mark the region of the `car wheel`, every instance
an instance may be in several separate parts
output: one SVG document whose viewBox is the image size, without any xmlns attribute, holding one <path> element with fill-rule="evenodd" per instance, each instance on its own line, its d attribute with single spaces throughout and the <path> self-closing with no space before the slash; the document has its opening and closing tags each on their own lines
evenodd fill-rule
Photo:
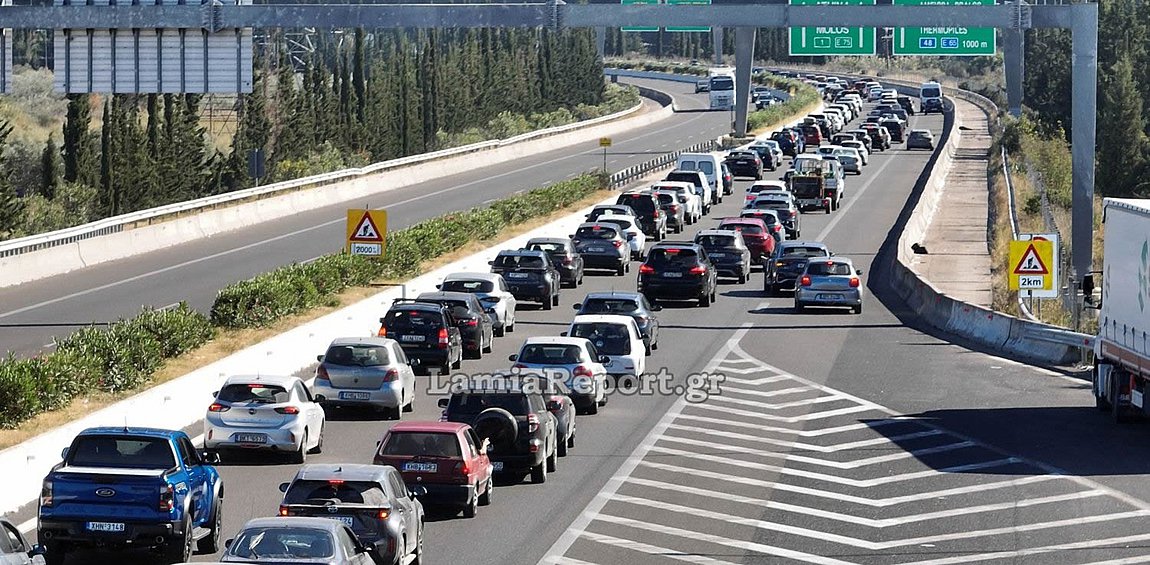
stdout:
<svg viewBox="0 0 1150 565">
<path fill-rule="evenodd" d="M 492 501 L 492 495 L 494 488 L 493 479 L 489 478 L 486 484 L 486 486 L 483 494 L 479 496 L 479 505 L 485 506 L 489 506 Z"/>
<path fill-rule="evenodd" d="M 852 312 L 857 315 L 862 313 L 862 305 L 859 305 L 851 308 Z"/>
<path fill-rule="evenodd" d="M 496 337 L 503 337 L 505 334 L 505 329 L 502 325 L 493 329 L 493 335 Z"/>
<path fill-rule="evenodd" d="M 716 287 L 712 289 L 710 296 L 712 302 L 718 301 L 717 300 L 717 287 Z"/>
<path fill-rule="evenodd" d="M 514 322 L 509 325 L 505 326 L 504 332 L 508 333 L 514 333 L 515 329 L 515 324 Z"/>
<path fill-rule="evenodd" d="M 574 448 L 575 446 L 575 441 L 576 437 L 573 433 L 567 440 L 566 442 L 567 448 Z"/>
<path fill-rule="evenodd" d="M 658 342 L 657 340 L 651 344 L 651 349 L 653 350 L 657 350 L 659 349 Z"/>
<path fill-rule="evenodd" d="M 593 415 L 598 413 L 599 404 L 593 400 L 590 405 L 586 410 L 586 414 Z"/>
<path fill-rule="evenodd" d="M 66 544 L 62 542 L 46 543 L 46 552 L 44 556 L 46 565 L 63 565 L 67 559 L 67 554 L 70 547 Z"/>
<path fill-rule="evenodd" d="M 414 558 L 410 565 L 422 565 L 423 543 L 423 532 L 422 527 L 417 531 L 417 538 L 416 547 L 415 551 Z"/>
<path fill-rule="evenodd" d="M 302 464 L 306 463 L 308 450 L 307 445 L 309 438 L 307 431 L 306 430 L 301 441 L 300 446 L 292 455 L 292 463 L 297 464 Z"/>
<path fill-rule="evenodd" d="M 709 307 L 712 301 L 712 297 L 710 293 L 707 293 L 698 298 L 698 306 L 703 307 Z"/>
<path fill-rule="evenodd" d="M 222 516 L 223 511 L 221 498 L 216 496 L 213 500 L 212 515 L 210 522 L 211 533 L 197 542 L 197 551 L 202 554 L 213 554 L 219 552 L 221 547 L 222 527 L 223 523 Z"/>
<path fill-rule="evenodd" d="M 414 395 L 409 398 L 407 403 L 402 410 L 409 413 L 414 411 Z"/>
<path fill-rule="evenodd" d="M 617 267 L 616 271 L 616 275 L 618 276 L 622 276 L 626 273 L 624 264 L 621 264 Z"/>
<path fill-rule="evenodd" d="M 439 368 L 439 375 L 446 375 L 450 373 L 453 367 L 453 363 L 447 362 Z"/>
<path fill-rule="evenodd" d="M 624 266 L 624 273 L 628 273 L 630 270 L 630 263 L 625 263 Z"/>
<path fill-rule="evenodd" d="M 557 455 L 560 457 L 566 457 L 568 453 L 568 440 L 561 440 L 557 442 Z"/>
<path fill-rule="evenodd" d="M 557 294 L 553 296 L 552 301 L 553 306 L 558 306 L 560 303 L 560 296 L 561 295 Z"/>
<path fill-rule="evenodd" d="M 531 469 L 531 480 L 533 484 L 541 484 L 546 482 L 547 475 L 546 462 L 542 462 Z"/>
<path fill-rule="evenodd" d="M 746 283 L 748 278 L 746 274 L 742 272 L 739 276 L 738 280 L 738 284 L 744 284 Z"/>
<path fill-rule="evenodd" d="M 478 490 L 478 485 L 477 485 L 475 494 L 463 508 L 463 518 L 474 518 L 477 513 L 478 501 L 479 497 Z"/>
<path fill-rule="evenodd" d="M 541 303 L 542 309 L 545 310 L 551 310 L 553 306 L 553 299 L 550 297 L 545 297 Z"/>
<path fill-rule="evenodd" d="M 324 434 L 324 430 L 321 426 L 320 431 L 317 443 L 315 447 L 311 449 L 310 453 L 314 454 L 318 454 L 322 453 L 323 448 Z M 215 553 L 215 551 L 211 551 L 213 552 L 208 553 Z"/>
<path fill-rule="evenodd" d="M 493 328 L 492 336 L 488 339 L 487 344 L 482 347 L 482 353 L 491 353 L 492 351 L 494 334 L 494 330 Z"/>
<path fill-rule="evenodd" d="M 558 448 L 555 449 L 557 450 L 547 457 L 546 462 L 547 470 L 550 474 L 550 472 L 556 472 L 557 468 L 557 463 L 558 453 L 557 455 Z"/>
<path fill-rule="evenodd" d="M 194 509 L 190 506 L 182 522 L 183 535 L 179 538 L 170 540 L 168 545 L 164 549 L 164 553 L 165 561 L 169 563 L 181 563 L 188 562 L 193 554 L 194 539 L 193 534 L 193 527 L 191 519 L 191 515 Z"/>
<path fill-rule="evenodd" d="M 764 284 L 764 294 L 769 297 L 776 296 L 777 292 L 776 286 L 768 283 L 769 284 Z"/>
<path fill-rule="evenodd" d="M 451 366 L 452 369 L 458 369 L 461 367 L 462 359 L 462 353 L 461 351 L 460 355 L 454 362 Z"/>
<path fill-rule="evenodd" d="M 795 310 L 800 313 L 804 312 L 805 308 L 805 305 L 796 301 L 794 305 Z"/>
</svg>

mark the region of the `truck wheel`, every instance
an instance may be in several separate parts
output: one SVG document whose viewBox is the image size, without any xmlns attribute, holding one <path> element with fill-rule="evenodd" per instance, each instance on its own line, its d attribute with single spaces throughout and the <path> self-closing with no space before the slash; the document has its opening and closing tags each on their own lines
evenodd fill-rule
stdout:
<svg viewBox="0 0 1150 565">
<path fill-rule="evenodd" d="M 182 524 L 183 533 L 181 537 L 170 539 L 164 549 L 164 554 L 165 560 L 169 563 L 181 563 L 188 562 L 193 554 L 194 539 L 193 534 L 193 526 L 190 517 L 195 509 L 189 507 Z"/>
<path fill-rule="evenodd" d="M 1096 409 L 1102 412 L 1109 412 L 1112 408 L 1107 393 L 1099 394 L 1098 381 L 1099 378 L 1097 365 L 1092 370 L 1092 390 L 1096 403 Z"/>
<path fill-rule="evenodd" d="M 213 554 L 220 551 L 221 545 L 220 541 L 223 521 L 222 518 L 222 498 L 218 497 L 213 499 L 213 507 L 212 516 L 209 522 L 209 526 L 211 530 L 211 534 L 201 539 L 197 543 L 197 552 L 204 554 Z"/>
<path fill-rule="evenodd" d="M 1110 381 L 1109 401 L 1112 407 L 1112 416 L 1116 424 L 1126 424 L 1127 418 L 1124 408 L 1121 404 L 1120 400 L 1121 386 L 1116 374 L 1112 373 Z"/>
</svg>

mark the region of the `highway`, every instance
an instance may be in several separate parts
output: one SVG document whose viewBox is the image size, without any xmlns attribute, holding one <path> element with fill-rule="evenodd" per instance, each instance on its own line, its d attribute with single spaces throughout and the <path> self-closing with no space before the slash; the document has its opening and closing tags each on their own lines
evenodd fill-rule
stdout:
<svg viewBox="0 0 1150 565">
<path fill-rule="evenodd" d="M 584 147 L 572 146 L 384 193 L 368 201 L 340 201 L 337 193 L 332 195 L 332 205 L 269 223 L 259 223 L 216 237 L 197 240 L 180 246 L 90 267 L 61 276 L 0 289 L 0 349 L 27 355 L 51 346 L 55 336 L 63 337 L 75 330 L 77 325 L 113 321 L 136 314 L 143 305 L 161 307 L 182 301 L 203 312 L 208 312 L 219 288 L 289 263 L 311 259 L 343 248 L 345 214 L 348 207 L 388 208 L 390 230 L 399 229 L 448 212 L 480 206 L 491 201 L 602 167 L 602 150 L 595 144 Z M 617 136 L 607 158 L 612 172 L 652 159 L 658 155 L 730 132 L 728 114 L 687 111 L 640 130 Z M 707 100 L 693 95 L 693 84 L 634 79 L 633 83 L 664 90 L 680 99 L 679 108 L 686 110 L 705 108 Z"/>
</svg>

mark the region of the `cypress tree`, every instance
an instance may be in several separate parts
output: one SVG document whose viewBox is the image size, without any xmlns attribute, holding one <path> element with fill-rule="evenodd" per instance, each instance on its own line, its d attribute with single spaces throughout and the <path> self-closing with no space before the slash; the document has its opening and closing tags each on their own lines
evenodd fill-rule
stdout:
<svg viewBox="0 0 1150 565">
<path fill-rule="evenodd" d="M 41 195 L 50 200 L 54 199 L 58 185 L 59 179 L 58 171 L 59 167 L 59 149 L 54 140 L 54 135 L 50 134 L 41 157 L 41 182 L 40 191 Z"/>
<path fill-rule="evenodd" d="M 7 164 L 4 159 L 3 152 L 0 150 L 0 240 L 13 238 L 20 235 L 24 220 L 24 212 L 25 204 L 23 200 L 17 193 L 9 178 Z M 6 146 L 7 139 L 13 130 L 13 126 L 6 120 L 0 119 L 0 147 Z"/>
<path fill-rule="evenodd" d="M 356 103 L 356 122 L 362 125 L 365 121 L 366 97 L 366 79 L 367 65 L 365 59 L 365 46 L 366 40 L 363 28 L 356 28 L 354 37 L 355 41 L 352 73 L 354 92 Z"/>
<path fill-rule="evenodd" d="M 94 185 L 96 180 L 92 142 L 89 131 L 90 125 L 90 94 L 69 94 L 66 117 L 63 127 L 63 143 L 64 180 L 68 182 L 75 182 L 83 184 Z"/>
<path fill-rule="evenodd" d="M 100 190 L 98 198 L 101 216 L 106 217 L 118 215 L 120 208 L 119 196 L 115 192 L 116 185 L 113 181 L 113 172 L 112 157 L 116 148 L 114 146 L 113 132 L 115 125 L 112 120 L 111 100 L 105 100 L 104 105 L 101 135 L 100 170 Z"/>
<path fill-rule="evenodd" d="M 1131 196 L 1141 183 L 1138 177 L 1147 147 L 1142 99 L 1133 76 L 1133 65 L 1130 57 L 1124 53 L 1119 55 L 1118 60 L 1105 75 L 1101 85 L 1102 99 L 1099 123 L 1107 124 L 1098 131 L 1097 159 L 1099 176 L 1108 180 L 1099 187 L 1104 196 Z"/>
</svg>

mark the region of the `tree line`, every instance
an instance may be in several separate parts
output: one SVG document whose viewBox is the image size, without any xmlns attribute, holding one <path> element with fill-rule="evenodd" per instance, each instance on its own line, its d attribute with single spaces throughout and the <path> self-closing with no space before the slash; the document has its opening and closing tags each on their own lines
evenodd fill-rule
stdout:
<svg viewBox="0 0 1150 565">
<path fill-rule="evenodd" d="M 281 180 L 441 149 L 456 140 L 462 131 L 484 138 L 494 122 L 509 116 L 531 116 L 603 103 L 606 89 L 591 30 L 477 29 L 357 31 L 348 32 L 351 42 L 320 33 L 316 47 L 303 61 L 290 58 L 280 37 L 268 43 L 280 46 L 257 54 L 253 93 L 238 96 L 236 132 L 225 151 L 210 144 L 201 118 L 203 97 L 195 94 L 131 95 L 70 95 L 59 143 L 53 135 L 43 147 L 37 186 L 13 186 L 10 167 L 0 162 L 0 240 L 51 229 L 171 203 L 248 188 L 256 182 L 249 174 L 249 154 L 258 148 L 265 155 L 267 180 Z M 0 148 L 11 131 L 9 123 L 0 121 Z M 28 225 L 31 216 L 44 225 Z"/>
</svg>

